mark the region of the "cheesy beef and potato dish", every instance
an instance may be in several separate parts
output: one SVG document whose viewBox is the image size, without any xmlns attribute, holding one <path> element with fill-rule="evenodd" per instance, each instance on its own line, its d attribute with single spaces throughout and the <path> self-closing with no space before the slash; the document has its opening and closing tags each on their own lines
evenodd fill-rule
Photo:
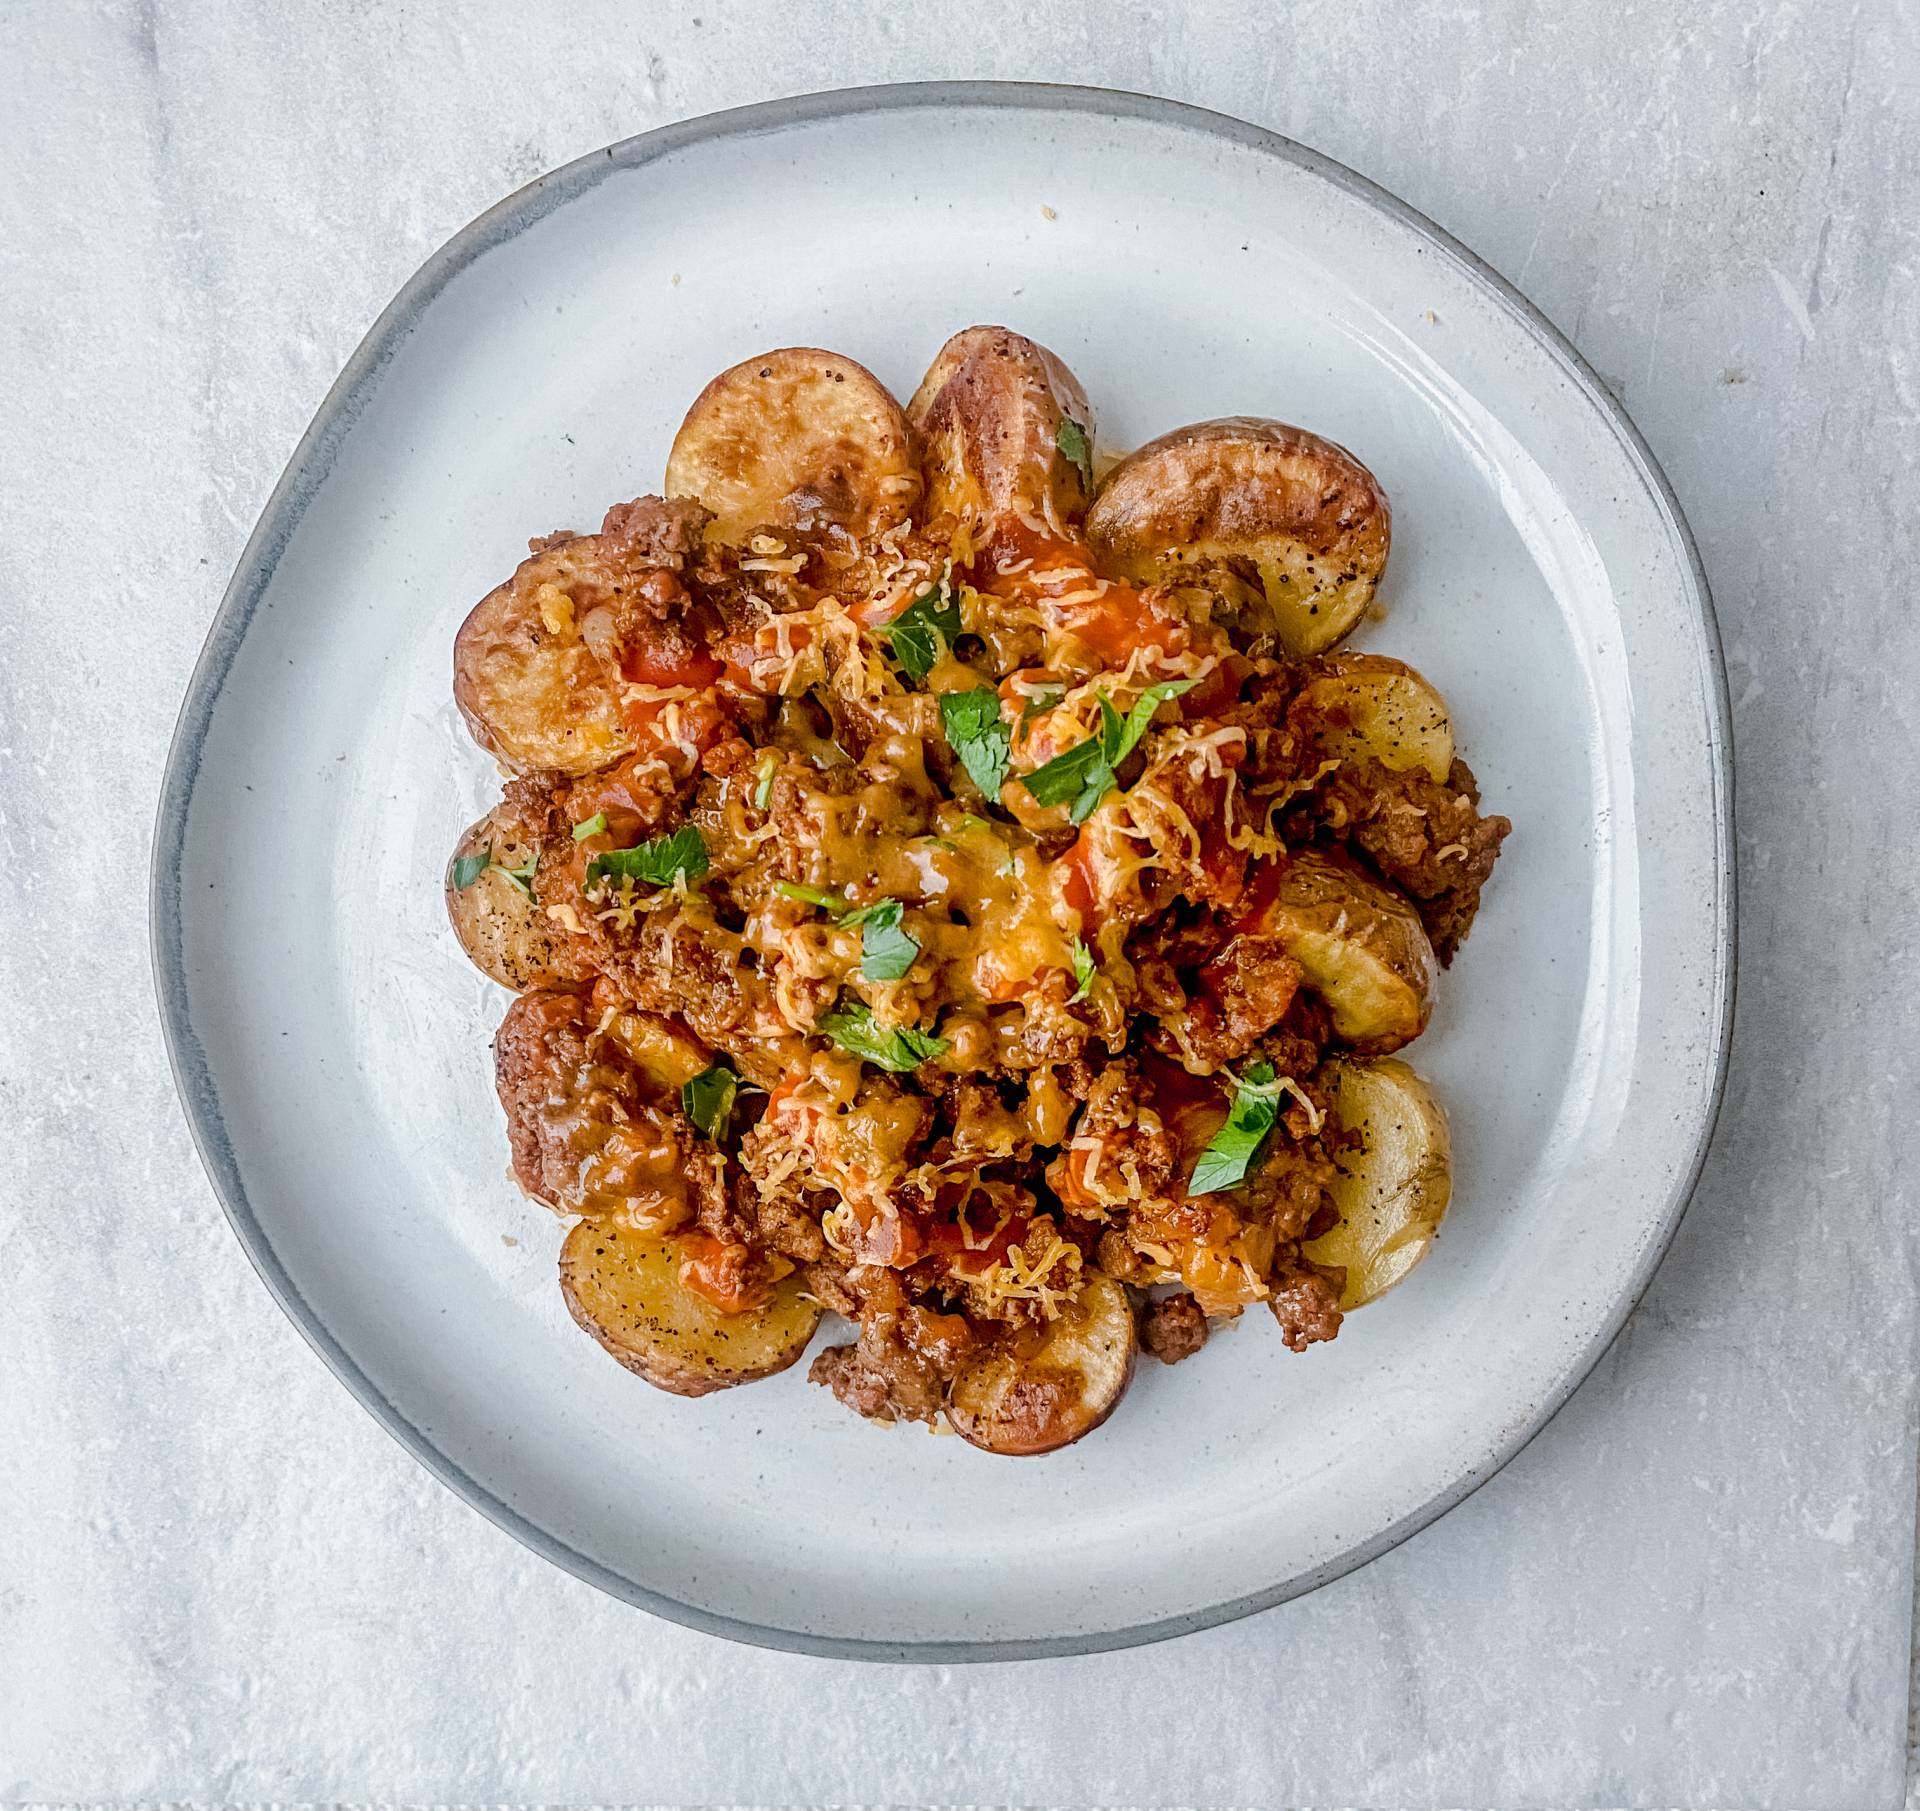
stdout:
<svg viewBox="0 0 1920 1811">
<path fill-rule="evenodd" d="M 1368 610 L 1389 551 L 1388 501 L 1352 455 L 1304 430 L 1257 418 L 1215 420 L 1162 436 L 1095 480 L 1093 419 L 1080 385 L 1053 354 L 1007 329 L 974 327 L 948 341 L 905 410 L 864 367 L 819 349 L 780 349 L 721 374 L 695 402 L 671 449 L 665 493 L 614 506 L 596 534 L 553 533 L 468 616 L 455 645 L 455 698 L 475 737 L 509 775 L 500 804 L 463 837 L 447 878 L 452 923 L 476 965 L 516 994 L 494 1046 L 516 1177 L 531 1195 L 569 1218 L 560 1277 L 572 1313 L 623 1365 L 684 1396 L 763 1378 L 797 1362 L 829 1309 L 858 1331 L 814 1356 L 810 1376 L 869 1419 L 945 1421 L 990 1452 L 1046 1453 L 1099 1426 L 1128 1386 L 1138 1348 L 1168 1363 L 1198 1351 L 1212 1325 L 1261 1307 L 1300 1351 L 1403 1276 L 1427 1250 L 1450 1193 L 1446 1118 L 1399 1051 L 1426 1026 L 1436 976 L 1467 932 L 1508 823 L 1482 814 L 1440 695 L 1399 661 L 1334 649 Z"/>
</svg>

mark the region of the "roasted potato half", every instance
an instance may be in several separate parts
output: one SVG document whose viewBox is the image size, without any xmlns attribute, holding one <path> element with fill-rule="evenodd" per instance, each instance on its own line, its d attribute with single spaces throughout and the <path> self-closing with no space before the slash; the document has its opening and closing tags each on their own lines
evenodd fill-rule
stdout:
<svg viewBox="0 0 1920 1811">
<path fill-rule="evenodd" d="M 1408 902 L 1336 858 L 1312 850 L 1282 857 L 1256 884 L 1255 928 L 1276 937 L 1304 971 L 1306 985 L 1322 997 L 1332 1012 L 1335 1035 L 1356 1051 L 1381 1055 L 1418 1037 L 1428 1021 L 1437 960 L 1418 914 Z"/>
<path fill-rule="evenodd" d="M 1229 417 L 1182 428 L 1153 440 L 1115 466 L 1086 520 L 1088 537 L 1103 571 L 1140 582 L 1213 581 L 1242 604 L 1244 625 L 1254 633 L 1272 633 L 1295 656 L 1325 652 L 1351 630 L 1368 608 L 1388 558 L 1391 517 L 1386 497 L 1370 472 L 1345 450 L 1303 429 L 1261 418 Z"/>
<path fill-rule="evenodd" d="M 980 326 L 956 334 L 943 346 L 909 404 L 907 417 L 920 438 L 928 515 L 950 512 L 978 533 L 985 527 L 1026 516 L 1075 530 L 1087 508 L 1094 428 L 1091 408 L 1078 381 L 1057 355 L 1004 327 Z"/>
<path fill-rule="evenodd" d="M 693 499 L 712 512 L 711 538 L 738 545 L 761 527 L 812 528 L 836 524 L 858 536 L 870 535 L 905 519 L 918 498 L 920 483 L 906 421 L 897 401 L 870 371 L 848 358 L 815 348 L 784 348 L 742 362 L 713 379 L 694 402 L 674 439 L 666 470 L 668 495 Z"/>
<path fill-rule="evenodd" d="M 1088 1272 L 1079 1300 L 1063 1311 L 1029 1350 L 1011 1342 L 980 1356 L 960 1371 L 951 1386 L 946 1414 L 955 1431 L 972 1444 L 999 1455 L 1026 1456 L 1050 1453 L 1085 1436 L 1103 1423 L 1123 1395 L 1133 1373 L 1136 1347 L 1135 1318 L 1124 1286 L 1102 1272 Z"/>
<path fill-rule="evenodd" d="M 635 749 L 637 739 L 623 712 L 620 674 L 607 668 L 582 633 L 583 615 L 569 592 L 594 545 L 592 536 L 578 538 L 525 559 L 512 578 L 491 592 L 468 615 L 455 639 L 454 699 L 476 740 L 505 766 L 518 773 L 553 770 L 578 777 L 609 765 Z"/>
<path fill-rule="evenodd" d="M 1303 1247 L 1305 1255 L 1317 1264 L 1346 1267 L 1346 1280 L 1340 1306 L 1347 1312 L 1375 1300 L 1407 1275 L 1428 1252 L 1449 1203 L 1451 1191 L 1450 1135 L 1445 1112 L 1425 1082 L 1405 1062 L 1393 1058 L 1335 1062 L 1322 1074 L 1331 1094 L 1330 1115 L 1338 1127 L 1360 1141 L 1337 1155 L 1338 1173 L 1329 1190 L 1342 1216 L 1335 1228 Z"/>
<path fill-rule="evenodd" d="M 464 832 L 446 871 L 445 896 L 450 922 L 466 954 L 487 977 L 518 994 L 586 979 L 586 968 L 571 951 L 564 936 L 557 935 L 535 899 L 526 872 L 538 852 L 510 810 L 498 806 Z"/>
<path fill-rule="evenodd" d="M 1394 771 L 1423 771 L 1439 784 L 1447 782 L 1454 759 L 1454 743 L 1446 700 L 1416 671 L 1398 660 L 1378 655 L 1341 653 L 1317 661 L 1295 708 L 1317 747 L 1327 757 L 1347 761 L 1369 758 Z"/>
<path fill-rule="evenodd" d="M 767 1377 L 791 1366 L 800 1358 L 820 1319 L 820 1306 L 804 1298 L 798 1277 L 783 1278 L 767 1306 L 741 1313 L 725 1313 L 681 1283 L 678 1242 L 606 1222 L 582 1221 L 572 1229 L 562 1248 L 560 1271 L 563 1293 L 574 1319 L 624 1366 L 662 1390 L 690 1398 Z"/>
</svg>

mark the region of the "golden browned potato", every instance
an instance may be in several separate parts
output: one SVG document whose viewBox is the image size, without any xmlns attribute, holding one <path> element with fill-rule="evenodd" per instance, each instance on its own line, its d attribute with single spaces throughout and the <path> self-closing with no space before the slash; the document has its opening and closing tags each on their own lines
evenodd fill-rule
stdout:
<svg viewBox="0 0 1920 1811">
<path fill-rule="evenodd" d="M 1132 1377 L 1136 1346 L 1135 1319 L 1125 1288 L 1103 1272 L 1089 1271 L 1078 1301 L 1063 1310 L 1029 1351 L 1005 1344 L 972 1361 L 953 1379 L 946 1414 L 955 1431 L 972 1444 L 995 1453 L 1018 1456 L 1045 1454 L 1070 1444 L 1101 1425 L 1119 1401 Z"/>
<path fill-rule="evenodd" d="M 928 515 L 950 512 L 975 532 L 1022 516 L 1074 530 L 1086 510 L 1094 426 L 1086 394 L 1065 364 L 1047 349 L 1003 327 L 979 326 L 956 334 L 943 346 L 908 406 L 908 419 L 920 437 Z"/>
<path fill-rule="evenodd" d="M 908 425 L 896 400 L 872 373 L 852 360 L 815 348 L 784 348 L 742 362 L 713 379 L 694 402 L 675 437 L 666 469 L 668 495 L 696 500 L 713 514 L 712 538 L 739 545 L 760 527 L 812 528 L 835 524 L 863 537 L 906 519 L 920 492 Z"/>
<path fill-rule="evenodd" d="M 1148 443 L 1115 467 L 1087 519 L 1087 533 L 1103 571 L 1141 582 L 1214 581 L 1243 603 L 1247 628 L 1273 634 L 1296 656 L 1324 652 L 1350 631 L 1368 608 L 1388 557 L 1391 518 L 1386 497 L 1370 472 L 1345 450 L 1302 429 L 1255 417 L 1228 417 L 1177 430 Z"/>
<path fill-rule="evenodd" d="M 768 1377 L 799 1360 L 820 1319 L 820 1306 L 804 1298 L 798 1277 L 781 1279 L 766 1307 L 728 1314 L 681 1283 L 678 1242 L 604 1221 L 581 1221 L 564 1242 L 560 1268 L 563 1293 L 574 1319 L 624 1366 L 662 1390 L 691 1398 Z"/>
<path fill-rule="evenodd" d="M 450 922 L 469 959 L 492 980 L 516 992 L 555 987 L 585 978 L 587 971 L 543 913 L 533 894 L 529 869 L 538 852 L 511 811 L 498 806 L 464 832 L 447 870 L 445 895 Z"/>
<path fill-rule="evenodd" d="M 1394 659 L 1372 654 L 1340 653 L 1316 662 L 1297 707 L 1316 745 L 1326 757 L 1347 761 L 1369 758 L 1394 771 L 1422 770 L 1438 783 L 1446 783 L 1454 760 L 1454 744 L 1446 701 L 1416 670 Z"/>
<path fill-rule="evenodd" d="M 1281 857 L 1277 886 L 1271 883 L 1257 928 L 1276 937 L 1304 971 L 1306 985 L 1321 996 L 1331 1010 L 1336 1036 L 1357 1051 L 1376 1054 L 1393 1050 L 1419 1036 L 1428 1019 L 1437 961 L 1419 915 L 1407 901 L 1339 860 L 1312 850 Z"/>
<path fill-rule="evenodd" d="M 519 774 L 549 769 L 580 776 L 610 765 L 635 749 L 636 736 L 622 710 L 623 687 L 619 671 L 602 660 L 581 631 L 587 617 L 571 594 L 583 578 L 597 587 L 600 576 L 594 561 L 595 537 L 579 537 L 534 555 L 472 610 L 455 638 L 454 698 L 477 742 Z"/>
<path fill-rule="evenodd" d="M 1361 1141 L 1337 1155 L 1338 1173 L 1329 1190 L 1343 1217 L 1333 1229 L 1303 1248 L 1313 1262 L 1347 1269 L 1340 1307 L 1347 1312 L 1371 1302 L 1401 1280 L 1427 1254 L 1449 1203 L 1451 1190 L 1450 1137 L 1445 1112 L 1425 1082 L 1405 1062 L 1390 1058 L 1367 1061 L 1336 1061 L 1322 1073 L 1331 1093 L 1330 1112 L 1335 1124 Z"/>
</svg>

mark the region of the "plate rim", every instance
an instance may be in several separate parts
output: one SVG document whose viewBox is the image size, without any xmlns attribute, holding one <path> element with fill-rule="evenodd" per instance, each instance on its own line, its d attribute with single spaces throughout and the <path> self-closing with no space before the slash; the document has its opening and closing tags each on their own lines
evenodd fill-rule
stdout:
<svg viewBox="0 0 1920 1811">
<path fill-rule="evenodd" d="M 1456 1507 L 1511 1462 L 1556 1415 L 1604 1356 L 1649 1284 L 1697 1187 L 1726 1091 L 1736 992 L 1737 923 L 1731 711 L 1721 638 L 1704 568 L 1681 506 L 1645 439 L 1598 374 L 1534 303 L 1451 234 L 1371 179 L 1282 134 L 1194 104 L 1106 87 L 990 80 L 883 84 L 812 92 L 723 110 L 667 124 L 582 155 L 511 193 L 454 233 L 420 265 L 368 329 L 324 397 L 268 498 L 224 592 L 189 680 L 163 768 L 149 879 L 150 956 L 168 1065 L 197 1153 L 243 1251 L 282 1310 L 343 1385 L 404 1449 L 462 1501 L 546 1560 L 613 1597 L 690 1629 L 764 1648 L 827 1658 L 938 1664 L 1066 1657 L 1124 1649 L 1222 1625 L 1304 1595 L 1377 1559 Z M 925 1641 L 823 1635 L 713 1612 L 627 1578 L 527 1518 L 453 1461 L 387 1397 L 336 1339 L 279 1258 L 249 1200 L 189 1012 L 183 936 L 183 866 L 189 810 L 215 706 L 280 559 L 388 361 L 438 294 L 469 264 L 607 177 L 711 140 L 754 136 L 798 124 L 930 107 L 1093 114 L 1202 132 L 1307 170 L 1411 231 L 1451 262 L 1549 354 L 1613 433 L 1678 547 L 1703 661 L 1714 840 L 1715 935 L 1711 1069 L 1690 1155 L 1660 1208 L 1651 1238 L 1618 1300 L 1533 1413 L 1461 1479 L 1368 1540 L 1309 1572 L 1203 1609 L 1121 1628 L 1067 1636 Z"/>
</svg>

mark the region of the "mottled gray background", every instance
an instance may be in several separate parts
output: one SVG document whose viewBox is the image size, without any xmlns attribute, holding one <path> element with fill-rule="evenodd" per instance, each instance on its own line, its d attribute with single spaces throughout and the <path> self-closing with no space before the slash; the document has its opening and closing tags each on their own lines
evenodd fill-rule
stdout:
<svg viewBox="0 0 1920 1811">
<path fill-rule="evenodd" d="M 10 1160 L 0 1259 L 0 1799 L 466 1799 L 1886 1806 L 1904 1795 L 1914 1536 L 1914 962 L 1920 635 L 1913 598 L 1920 398 L 1920 26 L 1911 4 L 1338 4 L 768 0 L 614 4 L 42 0 L 0 9 L 0 1119 Z M 1527 290 L 1625 398 L 1688 508 L 1720 603 L 1737 725 L 1743 942 L 1733 1081 L 1704 1186 L 1650 1295 L 1594 1378 L 1516 1464 L 1455 1514 L 1366 1571 L 1269 1616 L 1150 1651 L 1020 1667 L 876 1670 L 735 1649 L 620 1608 L 532 1558 L 433 1485 L 330 1379 L 258 1286 L 210 1198 L 175 1107 L 151 1010 L 143 911 L 150 818 L 175 707 L 226 575 L 283 461 L 351 346 L 416 263 L 471 214 L 556 161 L 667 120 L 793 90 L 947 74 L 1042 78 L 1157 90 L 1271 125 L 1353 165 L 1425 210 Z"/>
</svg>

